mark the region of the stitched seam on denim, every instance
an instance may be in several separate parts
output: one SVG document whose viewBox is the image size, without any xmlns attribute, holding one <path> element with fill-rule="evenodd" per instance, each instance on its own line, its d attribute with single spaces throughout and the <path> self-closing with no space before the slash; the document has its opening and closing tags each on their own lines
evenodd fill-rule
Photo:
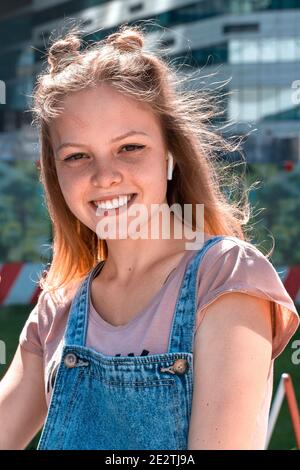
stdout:
<svg viewBox="0 0 300 470">
<path fill-rule="evenodd" d="M 83 280 L 78 287 L 77 291 L 76 291 L 70 307 L 68 320 L 67 323 L 65 331 L 64 338 L 66 341 L 66 343 L 73 342 L 74 336 L 74 323 L 77 319 L 74 320 L 74 316 L 76 312 L 74 312 L 75 306 L 75 301 L 80 302 L 81 293 L 83 289 L 84 283 L 85 281 Z"/>
<path fill-rule="evenodd" d="M 52 396 L 46 419 L 44 423 L 43 430 L 38 444 L 38 448 L 42 450 L 44 446 L 45 442 L 48 438 L 49 435 L 53 430 L 55 426 L 54 418 L 52 417 L 53 411 L 57 405 L 60 399 L 61 393 L 63 389 L 61 376 L 63 372 L 64 367 L 61 362 L 56 378 L 55 385 L 52 391 Z"/>
<path fill-rule="evenodd" d="M 67 411 L 63 420 L 60 433 L 57 438 L 58 442 L 62 442 L 63 436 L 67 434 L 68 429 L 67 422 L 70 426 L 70 419 L 80 391 L 79 386 L 80 380 L 81 382 L 83 370 L 79 370 L 78 376 L 73 386 L 75 392 L 72 396 L 68 403 L 67 410 Z M 63 450 L 63 445 L 62 448 Z"/>
<path fill-rule="evenodd" d="M 190 315 L 186 315 L 186 309 L 187 301 L 189 297 L 189 285 L 191 281 L 192 275 L 193 274 L 192 269 L 186 274 L 186 281 L 182 289 L 180 303 L 177 310 L 177 318 L 176 322 L 174 326 L 173 337 L 172 339 L 173 349 L 180 351 L 180 350 L 185 349 L 184 338 L 185 330 L 189 331 L 189 325 Z M 194 316 L 194 309 L 191 305 L 192 312 L 193 310 L 192 316 Z"/>
<path fill-rule="evenodd" d="M 97 365 L 100 363 L 102 367 L 106 365 L 109 366 L 115 365 L 128 366 L 130 367 L 140 365 L 150 365 L 155 364 L 168 367 L 173 364 L 174 360 L 179 359 L 187 359 L 192 357 L 192 353 L 186 352 L 182 352 L 164 353 L 154 354 L 150 356 L 133 356 L 131 359 L 127 356 L 123 356 L 122 358 L 113 356 L 111 359 L 104 355 L 101 355 L 95 351 L 91 349 L 85 348 L 80 348 L 78 345 L 70 345 L 65 346 L 69 349 L 67 350 L 72 352 L 76 349 L 78 351 L 80 350 L 80 353 L 78 352 L 78 357 L 83 360 L 88 360 Z"/>
<path fill-rule="evenodd" d="M 100 270 L 100 267 L 102 270 L 102 265 L 103 261 L 100 261 L 91 271 L 88 276 L 87 279 L 84 291 L 85 293 L 83 304 L 84 313 L 83 316 L 82 321 L 83 319 L 83 325 L 80 337 L 80 344 L 85 346 L 86 342 L 87 333 L 89 320 L 89 316 L 90 296 L 90 289 L 91 283 Z"/>
<path fill-rule="evenodd" d="M 83 326 L 84 315 L 83 310 L 84 312 L 84 305 L 86 301 L 86 295 L 87 281 L 85 281 L 84 286 L 81 292 L 80 293 L 79 302 L 77 310 L 76 320 L 76 324 L 73 330 L 72 334 L 72 338 L 74 338 L 74 341 L 76 345 L 82 345 L 83 343 L 82 338 L 83 334 L 82 330 Z"/>
<path fill-rule="evenodd" d="M 173 420 L 174 424 L 175 425 L 170 428 L 172 429 L 173 427 L 173 437 L 174 441 L 176 444 L 176 450 L 180 449 L 180 442 L 181 440 L 179 434 L 180 424 L 180 420 L 179 413 L 183 413 L 180 407 L 179 398 L 181 383 L 179 383 L 180 378 L 178 376 L 176 381 L 174 378 L 174 387 L 172 387 L 171 392 L 172 397 L 171 402 L 172 410 L 168 410 L 170 411 L 170 416 Z M 170 407 L 170 402 L 169 405 Z"/>
<path fill-rule="evenodd" d="M 107 380 L 104 378 L 90 371 L 89 370 L 88 375 L 93 377 L 95 379 L 100 382 L 102 382 L 108 385 L 123 387 L 124 386 L 134 387 L 138 388 L 143 387 L 166 386 L 173 385 L 175 382 L 175 380 L 170 378 L 171 379 L 161 379 L 146 381 L 138 381 L 134 382 L 130 381 L 127 382 L 115 380 Z"/>
<path fill-rule="evenodd" d="M 182 280 L 182 282 L 179 288 L 179 292 L 177 298 L 173 316 L 168 345 L 168 353 L 172 353 L 172 351 L 171 351 L 173 347 L 175 335 L 175 328 L 177 323 L 178 317 L 178 313 L 179 305 L 181 305 L 184 291 L 185 290 L 189 280 L 190 267 L 191 265 L 189 261 L 189 264 Z"/>
<path fill-rule="evenodd" d="M 83 280 L 83 281 L 75 295 L 76 298 L 78 294 L 78 300 L 77 307 L 73 315 L 71 310 L 72 317 L 70 317 L 71 322 L 67 331 L 68 331 L 69 334 L 68 339 L 69 342 L 71 338 L 71 341 L 78 345 L 78 337 L 82 339 L 82 334 L 78 335 L 79 326 L 79 322 L 82 316 L 81 313 L 81 307 L 84 302 L 85 296 L 83 296 L 84 292 L 86 292 L 86 288 L 88 279 L 88 277 Z M 81 340 L 80 344 L 80 346 L 82 342 Z M 74 318 L 75 315 L 75 320 Z"/>
<path fill-rule="evenodd" d="M 82 323 L 80 333 L 80 344 L 85 346 L 89 317 L 89 299 L 90 285 L 93 278 L 93 274 L 95 270 L 95 268 L 94 268 L 87 278 L 87 281 L 84 293 L 84 300 L 82 306 L 83 312 L 81 316 L 81 321 Z"/>
<path fill-rule="evenodd" d="M 184 399 L 182 394 L 178 395 L 178 402 L 179 400 L 178 406 L 181 410 L 185 409 L 184 414 L 183 422 L 178 423 L 177 429 L 181 430 L 180 434 L 178 431 L 178 438 L 179 442 L 178 443 L 179 449 L 187 449 L 188 432 L 189 428 L 190 418 L 190 413 L 192 402 L 192 397 L 190 391 L 190 385 L 192 381 L 192 372 L 190 371 L 181 382 L 181 385 L 185 394 Z M 183 431 L 186 429 L 186 433 Z M 182 404 L 180 401 L 181 398 Z M 183 407 L 184 404 L 184 409 Z"/>
</svg>

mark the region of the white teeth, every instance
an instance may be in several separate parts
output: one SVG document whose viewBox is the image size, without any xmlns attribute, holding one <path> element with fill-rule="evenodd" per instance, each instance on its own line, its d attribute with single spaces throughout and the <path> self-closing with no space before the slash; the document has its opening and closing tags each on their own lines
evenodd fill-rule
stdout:
<svg viewBox="0 0 300 470">
<path fill-rule="evenodd" d="M 132 194 L 130 195 L 122 195 L 117 197 L 119 198 L 115 198 L 109 201 L 105 201 L 97 202 L 99 201 L 94 201 L 94 203 L 98 208 L 103 209 L 108 209 L 117 208 L 122 206 L 128 203 L 133 196 Z"/>
</svg>

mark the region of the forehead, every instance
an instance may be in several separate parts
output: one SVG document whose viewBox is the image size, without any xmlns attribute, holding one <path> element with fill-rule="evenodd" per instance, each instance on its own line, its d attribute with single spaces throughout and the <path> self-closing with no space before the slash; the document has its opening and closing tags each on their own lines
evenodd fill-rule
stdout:
<svg viewBox="0 0 300 470">
<path fill-rule="evenodd" d="M 109 140 L 115 136 L 130 128 L 137 128 L 144 131 L 153 137 L 162 136 L 161 126 L 158 118 L 147 103 L 143 103 L 125 95 L 105 84 L 102 84 L 94 88 L 88 89 L 73 93 L 62 100 L 63 113 L 53 121 L 50 127 L 51 136 L 56 140 L 78 138 L 78 131 L 82 135 L 97 136 L 101 135 L 105 139 Z"/>
</svg>

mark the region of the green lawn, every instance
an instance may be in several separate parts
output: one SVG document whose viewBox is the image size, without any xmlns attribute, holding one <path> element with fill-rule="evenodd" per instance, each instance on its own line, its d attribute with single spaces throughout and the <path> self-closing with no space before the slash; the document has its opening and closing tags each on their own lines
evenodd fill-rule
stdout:
<svg viewBox="0 0 300 470">
<path fill-rule="evenodd" d="M 18 338 L 27 317 L 32 308 L 29 307 L 18 306 L 14 307 L 4 307 L 0 308 L 0 340 L 4 341 L 6 345 L 6 365 L 0 365 L 0 378 L 2 377 L 10 363 L 18 343 Z M 293 365 L 291 361 L 291 356 L 293 351 L 291 347 L 291 342 L 296 339 L 300 339 L 300 330 L 299 328 L 292 340 L 283 353 L 275 360 L 274 390 L 274 394 L 277 389 L 280 377 L 283 372 L 291 374 L 296 393 L 298 404 L 300 407 L 300 365 Z M 295 441 L 289 417 L 287 404 L 284 401 L 273 435 L 269 448 L 273 450 L 278 449 L 290 449 L 295 448 Z M 39 435 L 29 444 L 28 448 L 35 449 L 38 441 Z"/>
</svg>

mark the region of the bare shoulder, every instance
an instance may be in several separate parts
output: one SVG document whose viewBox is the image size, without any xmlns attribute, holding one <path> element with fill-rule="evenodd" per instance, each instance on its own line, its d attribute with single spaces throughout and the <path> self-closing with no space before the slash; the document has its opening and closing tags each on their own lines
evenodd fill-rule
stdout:
<svg viewBox="0 0 300 470">
<path fill-rule="evenodd" d="M 272 311 L 270 301 L 256 296 L 241 292 L 225 292 L 203 310 L 204 314 L 203 319 L 197 331 L 196 337 L 200 337 L 212 333 L 216 335 L 220 334 L 225 327 L 228 330 L 238 327 L 248 328 L 266 337 L 266 339 L 272 339 L 271 319 Z"/>
<path fill-rule="evenodd" d="M 206 308 L 204 317 L 196 332 L 194 346 L 194 389 L 189 439 L 189 449 L 251 449 L 253 435 L 255 431 L 256 420 L 266 389 L 268 375 L 270 368 L 272 352 L 272 340 L 271 307 L 270 301 L 240 292 L 229 292 L 222 295 Z"/>
<path fill-rule="evenodd" d="M 210 348 L 214 345 L 210 357 L 218 363 L 218 354 L 222 349 L 222 361 L 228 360 L 232 368 L 232 360 L 239 358 L 239 364 L 244 356 L 247 361 L 256 357 L 258 361 L 257 351 L 264 353 L 268 363 L 272 353 L 272 322 L 271 318 L 272 312 L 270 301 L 254 296 L 239 292 L 226 292 L 205 308 L 203 319 L 199 326 L 195 336 L 194 354 L 196 359 L 199 354 L 205 354 L 205 350 Z M 212 354 L 214 350 L 216 355 Z"/>
</svg>

